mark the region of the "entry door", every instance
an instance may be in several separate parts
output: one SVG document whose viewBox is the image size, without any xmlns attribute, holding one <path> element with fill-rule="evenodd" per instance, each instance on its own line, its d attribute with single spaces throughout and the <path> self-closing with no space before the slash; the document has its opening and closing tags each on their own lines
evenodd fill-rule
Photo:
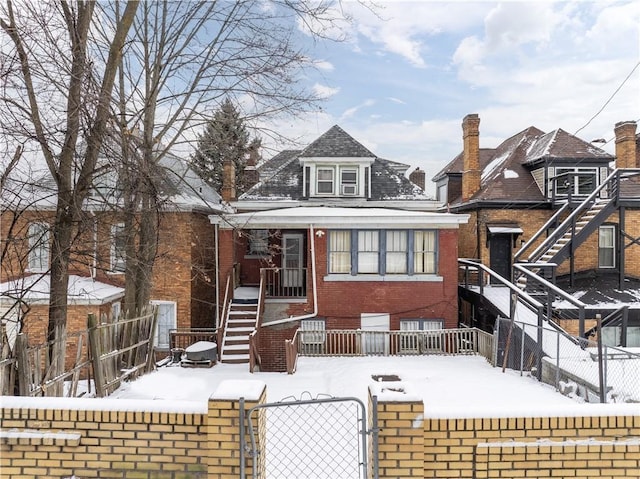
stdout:
<svg viewBox="0 0 640 479">
<path fill-rule="evenodd" d="M 282 235 L 282 265 L 283 269 L 282 282 L 283 287 L 303 287 L 303 245 L 304 235 L 290 233 Z"/>
<path fill-rule="evenodd" d="M 495 272 L 509 281 L 511 281 L 511 274 L 512 260 L 511 256 L 512 250 L 512 234 L 493 234 L 490 239 L 490 268 Z M 496 280 L 492 280 L 492 282 L 496 282 Z"/>
<path fill-rule="evenodd" d="M 389 351 L 388 336 L 387 332 L 390 330 L 390 315 L 385 313 L 361 313 L 362 345 L 362 352 L 365 354 L 372 354 L 387 355 Z"/>
</svg>

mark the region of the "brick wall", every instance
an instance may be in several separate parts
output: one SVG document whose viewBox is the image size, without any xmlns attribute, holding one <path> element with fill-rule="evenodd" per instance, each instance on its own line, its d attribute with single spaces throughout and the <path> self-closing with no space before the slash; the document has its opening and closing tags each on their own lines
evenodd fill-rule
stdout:
<svg viewBox="0 0 640 479">
<path fill-rule="evenodd" d="M 640 431 L 640 415 L 631 407 L 622 407 L 619 415 L 603 415 L 594 408 L 575 405 L 587 409 L 583 415 L 575 417 L 567 417 L 560 414 L 546 417 L 509 417 L 493 418 L 487 417 L 465 418 L 425 418 L 424 428 L 425 454 L 424 478 L 441 477 L 471 478 L 492 477 L 615 477 L 640 478 L 640 456 L 637 447 L 626 443 L 630 439 L 637 438 Z M 580 460 L 586 460 L 594 475 L 584 476 L 584 461 L 576 462 L 563 455 L 570 441 L 588 440 L 603 442 L 600 444 L 594 443 L 593 455 L 580 455 Z M 526 442 L 531 455 L 513 459 L 523 452 L 514 446 L 514 442 Z M 614 454 L 612 448 L 624 447 L 624 455 Z M 536 456 L 536 447 L 541 448 L 547 456 Z M 596 473 L 601 467 L 605 475 L 601 476 Z M 506 455 L 495 453 L 500 448 Z M 617 469 L 617 473 L 609 472 L 610 468 Z M 584 452 L 579 446 L 576 451 Z M 548 450 L 543 448 L 553 446 Z M 504 466 L 509 461 L 509 467 Z"/>
<path fill-rule="evenodd" d="M 136 411 L 126 411 L 126 401 L 90 399 L 67 399 L 63 401 L 52 398 L 4 398 L 0 412 L 0 468 L 5 479 L 54 477 L 105 478 L 162 478 L 173 479 L 184 478 L 207 479 L 207 417 L 205 412 L 163 412 L 154 401 L 140 401 Z"/>
<path fill-rule="evenodd" d="M 476 479 L 526 477 L 564 479 L 575 478 L 612 478 L 616 477 L 635 478 L 640 477 L 640 440 L 621 441 L 611 440 L 607 441 L 544 441 L 529 443 L 480 443 L 476 449 L 475 474 Z"/>
</svg>

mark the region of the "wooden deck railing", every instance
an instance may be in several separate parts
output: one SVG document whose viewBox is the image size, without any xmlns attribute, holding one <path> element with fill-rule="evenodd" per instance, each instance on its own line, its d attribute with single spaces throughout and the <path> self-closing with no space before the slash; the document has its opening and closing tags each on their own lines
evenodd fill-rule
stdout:
<svg viewBox="0 0 640 479">
<path fill-rule="evenodd" d="M 266 289 L 268 296 L 272 298 L 306 298 L 307 294 L 306 284 L 307 276 L 307 268 L 264 268 L 260 271 L 265 275 Z"/>
<path fill-rule="evenodd" d="M 388 356 L 421 355 L 481 355 L 493 362 L 493 336 L 476 328 L 465 328 L 461 329 L 447 329 L 427 331 L 386 331 L 340 330 L 296 331 L 292 340 L 285 342 L 287 372 L 291 373 L 295 371 L 298 356 L 365 356 L 369 355 Z"/>
<path fill-rule="evenodd" d="M 214 328 L 189 328 L 187 329 L 173 329 L 169 331 L 170 341 L 170 348 L 175 349 L 179 348 L 183 349 L 199 341 L 217 342 L 217 330 Z"/>
</svg>

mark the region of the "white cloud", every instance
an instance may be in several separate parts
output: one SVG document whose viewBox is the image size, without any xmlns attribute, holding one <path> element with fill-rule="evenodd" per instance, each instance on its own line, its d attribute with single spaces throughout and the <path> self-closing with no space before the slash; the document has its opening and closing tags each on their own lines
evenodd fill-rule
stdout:
<svg viewBox="0 0 640 479">
<path fill-rule="evenodd" d="M 324 60 L 315 60 L 314 62 L 313 60 L 313 65 L 320 70 L 329 72 L 334 71 L 334 66 L 331 62 Z"/>
<path fill-rule="evenodd" d="M 334 88 L 317 83 L 313 86 L 313 90 L 316 95 L 317 96 L 322 99 L 326 99 L 331 97 L 337 94 L 340 90 L 340 88 Z"/>
<path fill-rule="evenodd" d="M 371 99 L 367 99 L 362 103 L 354 107 L 349 108 L 342 113 L 340 117 L 341 121 L 345 120 L 353 116 L 360 110 L 364 108 L 372 106 L 375 104 L 375 100 Z"/>
</svg>

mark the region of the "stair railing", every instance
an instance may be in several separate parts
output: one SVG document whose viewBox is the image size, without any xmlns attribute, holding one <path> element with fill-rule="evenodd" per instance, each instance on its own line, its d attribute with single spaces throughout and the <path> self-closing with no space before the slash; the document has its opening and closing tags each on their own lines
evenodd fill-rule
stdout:
<svg viewBox="0 0 640 479">
<path fill-rule="evenodd" d="M 229 295 L 229 290 L 231 285 L 231 281 L 233 273 L 233 270 L 227 277 L 225 289 L 224 299 L 221 312 L 220 320 L 220 324 L 218 325 L 217 334 L 218 354 L 220 359 L 222 354 L 222 350 L 224 335 L 226 331 L 229 307 L 230 302 Z"/>
<path fill-rule="evenodd" d="M 611 186 L 611 190 L 617 193 L 618 191 L 614 184 L 619 178 L 618 170 L 616 169 L 579 205 L 569 215 L 529 256 L 527 260 L 530 262 L 536 262 L 549 248 L 555 244 L 583 213 L 589 209 L 604 189 Z M 615 201 L 616 197 L 610 194 L 610 201 Z M 553 215 L 552 220 L 558 217 L 559 212 Z M 536 237 L 542 232 L 546 231 L 543 227 L 538 233 Z M 551 220 L 546 223 L 550 224 Z"/>
<path fill-rule="evenodd" d="M 543 293 L 541 296 L 545 298 L 543 305 L 546 310 L 546 315 L 551 325 L 555 327 L 554 321 L 552 320 L 554 312 L 553 303 L 556 297 L 566 301 L 577 308 L 579 324 L 579 336 L 584 338 L 585 328 L 585 312 L 586 304 L 540 276 L 527 268 L 531 265 L 526 264 L 515 264 L 513 268 L 521 274 L 534 281 L 542 287 Z"/>
</svg>

